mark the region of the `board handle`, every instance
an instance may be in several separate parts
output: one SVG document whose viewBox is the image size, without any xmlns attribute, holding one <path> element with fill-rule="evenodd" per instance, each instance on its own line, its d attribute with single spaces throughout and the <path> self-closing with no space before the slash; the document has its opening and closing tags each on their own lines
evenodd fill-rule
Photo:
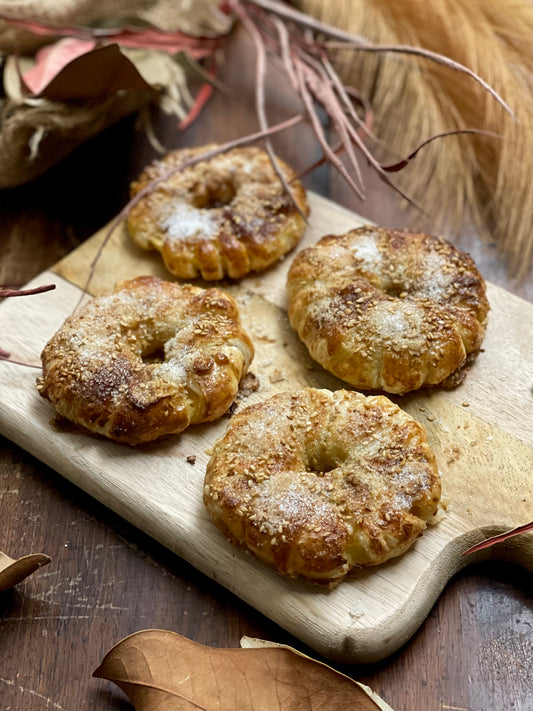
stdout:
<svg viewBox="0 0 533 711">
<path fill-rule="evenodd" d="M 461 555 L 466 565 L 475 562 L 490 560 L 499 560 L 516 563 L 530 572 L 533 572 L 533 523 L 529 523 L 511 530 L 500 526 L 482 527 L 462 538 L 465 547 Z M 485 545 L 485 547 L 475 550 L 478 545 Z"/>
</svg>

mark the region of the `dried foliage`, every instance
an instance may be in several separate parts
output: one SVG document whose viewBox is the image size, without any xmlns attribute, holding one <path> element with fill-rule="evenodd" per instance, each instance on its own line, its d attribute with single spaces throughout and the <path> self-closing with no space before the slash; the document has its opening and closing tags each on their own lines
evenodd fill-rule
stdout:
<svg viewBox="0 0 533 711">
<path fill-rule="evenodd" d="M 407 143 L 400 153 L 392 151 L 380 158 L 379 149 L 383 147 L 382 135 L 378 140 L 370 131 L 374 115 L 366 96 L 371 94 L 363 82 L 344 83 L 331 60 L 333 53 L 349 54 L 353 65 L 366 66 L 366 55 L 402 57 L 394 66 L 413 67 L 406 57 L 422 58 L 433 67 L 432 71 L 448 75 L 451 82 L 459 75 L 481 91 L 484 106 L 499 105 L 500 113 L 510 113 L 506 105 L 488 83 L 466 66 L 432 50 L 406 43 L 378 46 L 361 37 L 325 24 L 276 0 L 228 0 L 226 6 L 245 26 L 253 39 L 257 57 L 256 108 L 260 129 L 264 132 L 268 127 L 264 81 L 268 61 L 277 55 L 295 92 L 299 95 L 326 160 L 336 168 L 359 197 L 364 197 L 364 187 L 358 160 L 366 160 L 387 184 L 391 185 L 411 203 L 423 205 L 425 212 L 432 210 L 431 192 L 426 193 L 426 187 L 433 184 L 423 170 L 415 172 L 420 182 L 406 182 L 409 189 L 404 189 L 401 180 L 391 180 L 390 175 L 406 167 L 420 151 L 438 138 L 458 132 L 469 134 L 470 143 L 481 140 L 477 133 L 491 133 L 483 128 L 443 123 L 431 131 L 419 131 L 427 113 L 424 106 L 418 110 L 408 106 L 405 121 L 394 121 L 390 115 L 386 125 L 416 124 L 416 139 Z M 187 42 L 185 33 L 149 28 L 80 28 L 78 24 L 59 28 L 31 20 L 25 7 L 25 16 L 13 23 L 38 35 L 54 33 L 80 35 L 81 31 L 102 41 L 158 47 L 176 51 L 175 43 L 181 39 L 190 54 L 212 54 L 217 45 L 204 38 Z M 203 27 L 211 10 L 211 33 L 221 30 L 227 33 L 231 20 L 220 24 L 220 12 L 216 3 L 206 2 L 190 7 L 185 3 L 173 10 L 183 23 Z M 85 4 L 69 0 L 56 0 L 54 17 L 79 23 L 88 9 Z M 188 126 L 208 99 L 211 88 L 206 83 L 195 102 L 189 101 L 189 114 L 181 117 L 181 128 Z M 318 111 L 318 105 L 324 109 L 339 140 L 338 145 L 332 146 Z M 471 198 L 468 185 L 461 194 L 462 203 L 454 206 L 453 215 L 461 215 Z M 273 164 L 283 182 L 268 137 L 265 142 Z M 438 156 L 454 154 L 449 141 L 445 151 L 438 150 Z M 490 140 L 486 135 L 483 140 L 497 143 L 493 131 Z M 188 94 L 183 84 L 179 89 L 180 96 Z M 348 8 L 347 4 L 338 3 L 337 9 Z M 423 166 L 432 165 L 432 161 L 425 160 Z M 461 145 L 457 138 L 453 146 Z M 16 2 L 19 12 L 24 9 Z M 455 185 L 458 181 L 447 181 Z"/>
<path fill-rule="evenodd" d="M 151 25 L 156 28 L 164 29 L 167 34 L 180 32 L 193 37 L 214 37 L 228 33 L 232 21 L 220 8 L 220 0 L 136 0 L 115 0 L 111 3 L 107 0 L 23 0 L 0 0 L 0 47 L 8 51 L 33 52 L 47 40 L 22 25 L 13 23 L 11 19 L 25 20 L 43 24 L 63 26 L 73 25 L 95 28 L 117 28 L 134 21 L 138 25 Z"/>
<path fill-rule="evenodd" d="M 467 77 L 416 57 L 387 52 L 336 51 L 334 63 L 344 81 L 357 87 L 371 102 L 374 112 L 374 130 L 390 148 L 402 154 L 410 151 L 421 139 L 450 129 L 479 128 L 500 134 L 504 140 L 492 140 L 471 135 L 433 145 L 415 165 L 398 177 L 398 184 L 430 212 L 435 225 L 459 229 L 468 218 L 470 209 L 481 231 L 494 239 L 507 257 L 512 270 L 523 277 L 533 261 L 533 7 L 529 0 L 370 0 L 337 0 L 333 3 L 320 0 L 295 0 L 294 4 L 303 11 L 322 21 L 333 24 L 380 46 L 395 44 L 426 48 L 467 66 L 486 80 L 510 105 L 516 117 L 510 115 Z M 383 156 L 383 149 L 380 143 L 376 148 Z"/>
<path fill-rule="evenodd" d="M 32 554 L 16 559 L 12 558 L 0 551 L 0 592 L 10 589 L 41 567 L 47 564 L 51 561 L 50 557 L 44 554 Z"/>
<path fill-rule="evenodd" d="M 0 152 L 3 158 L 0 168 L 0 189 L 20 185 L 42 174 L 81 143 L 127 115 L 145 108 L 149 103 L 157 101 L 162 110 L 176 116 L 182 123 L 196 104 L 188 88 L 188 74 L 179 61 L 181 57 L 189 56 L 189 66 L 196 66 L 198 59 L 213 55 L 219 45 L 217 38 L 195 38 L 180 32 L 165 32 L 152 28 L 86 28 L 75 26 L 48 25 L 18 17 L 10 21 L 11 26 L 51 40 L 53 44 L 41 48 L 32 59 L 12 54 L 7 56 L 3 73 L 3 87 L 6 97 L 0 104 Z M 147 122 L 147 135 L 151 137 L 150 126 Z"/>
<path fill-rule="evenodd" d="M 331 47 L 345 51 L 386 52 L 420 56 L 441 67 L 445 67 L 452 74 L 463 74 L 476 83 L 506 111 L 511 113 L 508 107 L 491 86 L 467 67 L 442 55 L 420 48 L 403 45 L 390 45 L 384 48 L 377 47 L 362 38 L 317 21 L 308 15 L 295 11 L 277 0 L 229 0 L 228 5 L 248 30 L 255 44 L 257 57 L 256 76 L 256 110 L 261 129 L 267 127 L 264 82 L 267 52 L 278 57 L 294 90 L 300 97 L 325 158 L 343 177 L 359 197 L 365 197 L 359 162 L 361 157 L 369 163 L 382 179 L 406 198 L 408 202 L 415 203 L 388 174 L 399 171 L 409 163 L 423 147 L 451 131 L 443 131 L 430 135 L 421 143 L 411 145 L 406 157 L 398 159 L 398 154 L 394 154 L 394 162 L 390 166 L 375 157 L 372 144 L 381 142 L 369 130 L 371 121 L 369 105 L 354 85 L 345 85 L 330 61 Z M 318 111 L 319 105 L 323 109 L 339 139 L 338 147 L 332 148 Z M 346 165 L 338 156 L 339 151 L 346 155 Z M 274 164 L 273 153 L 267 140 L 267 146 Z M 356 109 L 358 104 L 363 109 L 361 116 Z M 466 132 L 479 132 L 467 127 Z"/>
<path fill-rule="evenodd" d="M 368 688 L 327 666 L 288 647 L 279 645 L 242 649 L 229 649 L 206 647 L 170 631 L 158 630 L 145 630 L 132 635 L 119 642 L 106 656 L 94 675 L 114 682 L 125 692 L 137 711 L 176 711 L 198 709 L 210 709 L 214 711 L 316 711 L 320 710 L 337 711 L 392 711 L 388 705 Z"/>
</svg>

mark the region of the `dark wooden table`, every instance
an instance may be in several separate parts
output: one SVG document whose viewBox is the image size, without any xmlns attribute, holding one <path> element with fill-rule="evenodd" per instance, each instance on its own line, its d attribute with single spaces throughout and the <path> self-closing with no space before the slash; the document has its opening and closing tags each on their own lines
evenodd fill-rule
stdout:
<svg viewBox="0 0 533 711">
<path fill-rule="evenodd" d="M 112 684 L 90 676 L 105 654 L 119 639 L 142 628 L 170 629 L 209 646 L 238 646 L 242 634 L 285 642 L 314 655 L 277 626 L 7 440 L 0 438 L 0 549 L 15 558 L 31 552 L 46 552 L 53 561 L 13 590 L 0 594 L 0 711 L 108 711 L 131 708 L 124 695 Z M 490 709 L 533 710 L 533 575 L 504 562 L 489 562 L 466 569 L 449 583 L 423 625 L 405 647 L 381 663 L 342 670 L 372 687 L 397 711 L 486 711 Z M 0 192 L 0 283 L 23 284 L 62 257 L 108 221 L 127 201 L 129 182 L 156 153 L 130 117 L 89 142 L 41 178 L 26 186 Z M 241 40 L 234 42 L 222 75 L 233 92 L 214 96 L 201 118 L 184 133 L 177 132 L 175 119 L 155 115 L 154 128 L 167 148 L 225 140 L 257 130 L 253 109 L 251 61 Z M 397 196 L 368 174 L 369 197 L 363 203 L 354 198 L 331 170 L 323 167 L 307 178 L 307 186 L 382 224 L 403 226 L 406 219 Z M 505 266 L 494 245 L 483 244 L 472 230 L 465 230 L 459 244 L 472 253 L 486 278 L 529 300 L 533 300 L 533 282 L 518 284 L 508 277 Z M 319 155 L 307 131 L 300 128 L 276 138 L 277 151 L 298 167 L 306 166 Z M 273 122 L 290 115 L 295 108 L 277 76 L 270 79 L 269 119 Z M 0 347 L 16 343 L 17 333 L 0 333 Z"/>
</svg>

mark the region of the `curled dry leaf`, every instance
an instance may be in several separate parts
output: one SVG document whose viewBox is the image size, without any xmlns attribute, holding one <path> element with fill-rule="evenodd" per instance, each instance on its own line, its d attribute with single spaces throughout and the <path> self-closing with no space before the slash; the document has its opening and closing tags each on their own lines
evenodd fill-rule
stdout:
<svg viewBox="0 0 533 711">
<path fill-rule="evenodd" d="M 22 557 L 17 560 L 13 559 L 4 553 L 0 551 L 0 593 L 13 587 L 31 574 L 40 567 L 47 564 L 51 561 L 50 557 L 44 554 L 32 554 Z"/>
<path fill-rule="evenodd" d="M 316 711 L 320 710 L 337 711 L 392 711 L 389 706 L 365 687 L 329 667 L 285 646 L 239 649 L 229 649 L 206 647 L 170 631 L 158 630 L 144 630 L 125 638 L 110 651 L 93 675 L 113 681 L 125 692 L 137 711 L 179 711 L 197 709 L 209 709 L 213 711 Z"/>
</svg>

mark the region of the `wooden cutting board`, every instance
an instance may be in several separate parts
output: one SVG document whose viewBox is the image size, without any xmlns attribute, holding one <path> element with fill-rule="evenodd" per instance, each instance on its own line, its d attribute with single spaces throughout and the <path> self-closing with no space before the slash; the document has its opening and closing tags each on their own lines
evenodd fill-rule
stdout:
<svg viewBox="0 0 533 711">
<path fill-rule="evenodd" d="M 211 523 L 202 504 L 202 484 L 210 446 L 226 428 L 228 416 L 215 423 L 195 427 L 178 436 L 133 449 L 73 428 L 59 430 L 53 423 L 52 405 L 38 396 L 34 383 L 38 370 L 0 361 L 1 410 L 0 431 L 57 471 L 250 604 L 323 655 L 337 661 L 372 662 L 393 653 L 417 630 L 450 577 L 466 564 L 490 555 L 504 557 L 533 570 L 533 535 L 523 535 L 475 556 L 461 557 L 461 553 L 476 541 L 526 523 L 532 518 L 533 425 L 531 388 L 533 383 L 533 305 L 489 283 L 490 317 L 484 347 L 462 386 L 453 391 L 427 391 L 395 400 L 425 426 L 438 460 L 443 484 L 443 509 L 438 520 L 405 555 L 378 567 L 359 570 L 333 590 L 283 577 L 228 543 Z M 289 325 L 286 314 L 285 279 L 292 255 L 265 274 L 249 277 L 238 285 L 222 284 L 238 300 L 244 324 L 257 349 L 251 369 L 261 383 L 257 392 L 239 398 L 240 406 L 264 399 L 277 392 L 309 386 L 335 389 L 346 386 L 313 362 Z M 82 298 L 92 263 L 110 230 L 105 228 L 49 271 L 39 276 L 31 285 L 56 282 L 57 290 L 37 296 L 6 300 L 0 307 L 1 344 L 20 360 L 37 364 L 42 347 Z M 131 243 L 122 225 L 116 227 L 102 249 L 88 288 L 94 295 L 109 291 L 117 280 L 149 273 L 169 278 L 157 254 L 142 252 Z M 312 213 L 308 230 L 298 250 L 327 233 L 344 231 L 362 223 L 359 217 L 314 194 L 309 196 Z M 194 465 L 186 459 L 196 457 Z"/>
</svg>

